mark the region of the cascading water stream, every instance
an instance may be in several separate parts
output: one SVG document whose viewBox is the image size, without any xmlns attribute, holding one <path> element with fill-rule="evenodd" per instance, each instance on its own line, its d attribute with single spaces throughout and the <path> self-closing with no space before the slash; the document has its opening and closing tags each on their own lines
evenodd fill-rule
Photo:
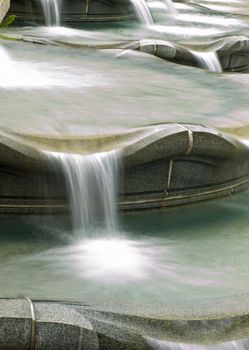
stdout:
<svg viewBox="0 0 249 350">
<path fill-rule="evenodd" d="M 163 0 L 164 5 L 165 4 L 168 14 L 173 15 L 171 16 L 176 15 L 177 12 L 174 5 L 172 0 Z"/>
<path fill-rule="evenodd" d="M 62 0 L 40 0 L 41 2 L 42 7 L 45 19 L 45 22 L 47 26 L 60 26 L 61 18 L 60 19 L 61 13 L 61 6 L 60 1 Z"/>
<path fill-rule="evenodd" d="M 208 70 L 212 72 L 222 72 L 222 68 L 220 63 L 219 60 L 217 53 L 212 51 L 206 52 L 195 51 L 191 50 L 191 52 L 196 59 L 200 67 Z"/>
<path fill-rule="evenodd" d="M 131 0 L 131 1 L 133 5 L 137 16 L 141 22 L 143 24 L 146 26 L 152 26 L 154 23 L 153 19 L 148 6 L 145 0 Z"/>
<path fill-rule="evenodd" d="M 118 226 L 117 213 L 117 195 L 119 164 L 119 155 L 115 150 L 110 152 L 105 152 L 88 155 L 84 155 L 65 153 L 49 152 L 47 153 L 52 162 L 56 161 L 64 174 L 71 203 L 71 209 L 75 235 L 79 238 L 85 238 L 90 236 L 100 229 L 106 233 L 116 232 Z"/>
<path fill-rule="evenodd" d="M 151 338 L 147 338 L 147 341 L 150 346 L 153 350 L 248 350 L 249 348 L 249 339 L 237 340 L 233 341 L 214 344 L 203 345 L 195 344 L 176 343 L 176 342 L 161 341 Z"/>
</svg>

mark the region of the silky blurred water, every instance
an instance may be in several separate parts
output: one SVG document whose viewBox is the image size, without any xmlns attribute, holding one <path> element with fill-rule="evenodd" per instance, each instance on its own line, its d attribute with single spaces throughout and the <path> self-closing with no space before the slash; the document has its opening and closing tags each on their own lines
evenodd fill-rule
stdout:
<svg viewBox="0 0 249 350">
<path fill-rule="evenodd" d="M 169 11 L 168 1 L 147 1 L 154 23 L 141 23 L 137 21 L 115 24 L 84 24 L 76 28 L 54 27 L 13 27 L 3 30 L 4 34 L 28 41 L 36 40 L 44 45 L 15 41 L 0 40 L 0 127 L 14 131 L 64 136 L 113 133 L 122 133 L 128 130 L 155 123 L 176 122 L 190 122 L 220 127 L 245 125 L 248 117 L 249 100 L 248 75 L 221 73 L 216 61 L 214 72 L 172 63 L 137 51 L 124 51 L 115 49 L 116 44 L 128 44 L 131 40 L 152 39 L 171 40 L 176 43 L 187 45 L 195 52 L 196 46 L 204 47 L 216 40 L 232 35 L 248 36 L 249 30 L 248 21 L 249 7 L 247 1 L 199 1 L 173 3 L 174 8 Z M 99 230 L 94 233 L 94 238 L 75 238 L 70 220 L 66 217 L 1 218 L 0 278 L 1 282 L 0 297 L 15 297 L 22 295 L 43 299 L 102 300 L 144 304 L 163 303 L 238 295 L 249 291 L 248 265 L 249 231 L 248 207 L 249 194 L 245 193 L 213 204 L 165 212 L 128 215 L 123 217 L 119 229 Z M 207 57 L 212 67 L 215 57 L 208 51 Z"/>
<path fill-rule="evenodd" d="M 184 122 L 207 123 L 216 126 L 227 124 L 232 125 L 239 125 L 249 106 L 248 80 L 235 79 L 229 75 L 220 76 L 195 68 L 185 67 L 161 60 L 152 56 L 134 52 L 130 55 L 117 58 L 110 52 L 98 52 L 86 51 L 83 55 L 81 50 L 60 48 L 49 46 L 32 46 L 23 43 L 3 44 L 14 63 L 12 70 L 3 74 L 3 79 L 0 83 L 0 127 L 22 132 L 29 132 L 47 134 L 96 134 L 111 133 L 117 130 L 121 132 L 130 128 L 138 127 L 155 123 L 172 122 Z"/>
<path fill-rule="evenodd" d="M 244 1 L 231 2 L 221 1 L 215 4 L 211 1 L 174 2 L 170 5 L 176 10 L 173 15 L 168 2 L 150 0 L 147 4 L 155 24 L 144 24 L 137 21 L 118 23 L 81 24 L 76 28 L 70 28 L 54 26 L 50 27 L 11 27 L 2 32 L 20 39 L 23 35 L 25 40 L 40 39 L 49 45 L 35 45 L 30 43 L 1 41 L 0 57 L 5 63 L 0 69 L 1 74 L 0 87 L 0 127 L 22 132 L 49 134 L 98 134 L 120 132 L 132 128 L 155 123 L 172 122 L 184 122 L 205 123 L 217 127 L 227 124 L 237 126 L 243 124 L 249 106 L 248 79 L 237 73 L 236 78 L 231 74 L 211 74 L 207 71 L 168 62 L 152 56 L 137 52 L 127 51 L 126 55 L 119 55 L 121 50 L 109 49 L 110 45 L 129 42 L 130 40 L 153 39 L 171 40 L 175 43 L 182 43 L 191 47 L 195 45 L 205 45 L 215 40 L 232 35 L 248 35 L 248 4 Z M 212 52 L 202 53 L 193 48 L 199 58 L 202 67 L 220 72 L 219 63 Z M 227 11 L 213 9 L 217 4 Z M 58 47 L 52 46 L 53 42 L 57 43 Z M 61 48 L 65 43 L 70 46 Z M 10 60 L 6 64 L 6 57 Z"/>
<path fill-rule="evenodd" d="M 99 229 L 92 237 L 78 239 L 73 233 L 69 217 L 44 217 L 14 218 L 2 217 L 0 222 L 1 228 L 0 274 L 1 286 L 0 297 L 16 297 L 22 295 L 28 295 L 33 298 L 78 300 L 88 302 L 102 301 L 146 305 L 167 305 L 171 302 L 186 302 L 238 295 L 249 292 L 248 264 L 249 234 L 248 208 L 249 192 L 228 199 L 190 208 L 150 213 L 131 214 L 122 216 L 120 230 L 111 232 Z"/>
</svg>

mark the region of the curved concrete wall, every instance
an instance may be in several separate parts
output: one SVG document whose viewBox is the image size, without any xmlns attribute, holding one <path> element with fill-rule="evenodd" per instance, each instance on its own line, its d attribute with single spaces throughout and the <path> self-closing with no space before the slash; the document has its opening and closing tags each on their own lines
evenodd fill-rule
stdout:
<svg viewBox="0 0 249 350">
<path fill-rule="evenodd" d="M 110 136 L 97 139 L 72 138 L 68 139 L 37 137 L 30 135 L 20 135 L 1 132 L 0 142 L 0 213 L 39 213 L 62 212 L 67 210 L 67 202 L 63 177 L 57 178 L 42 151 L 63 151 L 65 147 L 67 152 L 88 153 L 103 151 L 118 148 L 122 150 L 124 167 L 124 181 L 119 192 L 119 205 L 121 210 L 135 210 L 165 207 L 186 204 L 214 198 L 218 198 L 249 187 L 249 149 L 234 138 L 221 133 L 217 130 L 205 126 L 189 124 L 176 124 L 172 123 L 138 129 L 132 133 L 121 136 Z"/>
</svg>

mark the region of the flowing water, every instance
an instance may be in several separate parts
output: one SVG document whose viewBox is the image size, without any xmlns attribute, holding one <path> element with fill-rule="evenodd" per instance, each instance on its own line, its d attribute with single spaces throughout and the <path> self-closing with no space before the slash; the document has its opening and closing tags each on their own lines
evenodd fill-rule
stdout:
<svg viewBox="0 0 249 350">
<path fill-rule="evenodd" d="M 186 67 L 158 59 L 152 56 L 136 52 L 126 57 L 115 58 L 117 52 L 103 51 L 104 52 L 86 51 L 83 56 L 81 50 L 44 45 L 31 45 L 27 43 L 13 43 L 1 45 L 11 58 L 11 68 L 0 68 L 2 74 L 0 100 L 1 109 L 0 127 L 21 132 L 27 132 L 63 135 L 87 134 L 120 133 L 145 125 L 174 121 L 183 122 L 205 123 L 208 117 L 209 124 L 213 126 L 223 126 L 225 120 L 227 125 L 238 125 L 247 113 L 249 97 L 248 82 L 243 75 L 225 75 L 208 74 L 203 70 Z M 15 104 L 10 101 L 15 100 Z"/>
<path fill-rule="evenodd" d="M 80 89 L 88 88 L 100 79 L 93 71 L 91 75 L 86 74 L 79 79 L 69 70 L 65 71 L 65 67 L 56 66 L 56 64 L 52 64 L 48 62 L 38 62 L 14 59 L 9 54 L 7 49 L 1 46 L 0 47 L 0 62 L 1 60 L 0 71 L 1 78 L 0 81 L 0 88 L 7 91 L 11 90 L 16 92 L 21 90 L 26 91 L 35 90 L 33 91 L 41 90 L 45 91 L 56 88 L 65 89 Z M 4 96 L 3 90 L 1 96 Z"/>
<path fill-rule="evenodd" d="M 222 68 L 217 55 L 215 52 L 205 52 L 191 51 L 194 56 L 194 58 L 195 56 L 200 67 L 206 69 L 212 72 L 216 72 L 220 73 L 222 72 Z"/>
<path fill-rule="evenodd" d="M 78 300 L 88 302 L 102 301 L 132 305 L 156 306 L 163 307 L 169 304 L 179 303 L 189 305 L 208 300 L 207 311 L 211 300 L 234 296 L 235 298 L 249 291 L 248 267 L 249 231 L 248 208 L 249 192 L 218 202 L 194 207 L 164 212 L 130 214 L 122 216 L 118 230 L 109 232 L 99 229 L 98 234 L 76 237 L 68 217 L 15 217 L 11 219 L 2 217 L 0 224 L 1 233 L 0 276 L 2 283 L 0 297 L 15 297 L 19 295 L 28 295 L 33 298 Z"/>
<path fill-rule="evenodd" d="M 60 1 L 62 0 L 40 0 L 41 2 L 44 16 L 46 25 L 49 26 L 60 26 L 61 18 L 61 6 Z"/>
<path fill-rule="evenodd" d="M 229 342 L 220 343 L 212 345 L 204 345 L 192 344 L 176 343 L 164 341 L 160 341 L 153 339 L 149 338 L 148 341 L 149 345 L 151 346 L 153 350 L 248 350 L 249 348 L 249 339 L 233 341 Z"/>
<path fill-rule="evenodd" d="M 150 26 L 154 24 L 153 18 L 149 10 L 146 0 L 131 0 L 132 3 L 134 7 L 136 14 L 140 21 L 140 22 L 146 26 Z"/>
<path fill-rule="evenodd" d="M 172 0 L 163 0 L 164 5 L 165 3 L 166 9 L 170 15 L 176 15 L 177 12 L 173 2 Z"/>
<path fill-rule="evenodd" d="M 51 152 L 47 154 L 52 164 L 57 163 L 60 169 L 63 173 L 65 177 L 71 204 L 71 208 L 74 230 L 74 235 L 79 238 L 83 238 L 90 237 L 98 231 L 101 226 L 101 231 L 107 235 L 118 230 L 117 216 L 117 192 L 119 168 L 119 157 L 117 152 L 112 151 L 88 155 L 82 155 L 76 154 Z"/>
<path fill-rule="evenodd" d="M 206 124 L 216 127 L 244 125 L 249 109 L 249 82 L 247 74 L 209 74 L 206 69 L 222 73 L 222 68 L 215 52 L 206 50 L 205 46 L 230 35 L 249 36 L 248 3 L 239 1 L 214 1 L 174 2 L 175 14 L 169 17 L 171 1 L 133 1 L 140 23 L 82 25 L 78 29 L 59 27 L 60 3 L 53 1 L 42 1 L 47 25 L 56 27 L 10 27 L 5 33 L 30 41 L 34 39 L 46 45 L 34 45 L 28 42 L 0 41 L 0 127 L 19 132 L 60 136 L 114 134 L 119 136 L 145 126 L 173 121 Z M 249 192 L 214 203 L 165 212 L 132 214 L 123 216 L 119 224 L 117 219 L 116 196 L 119 174 L 119 152 L 113 151 L 88 155 L 61 153 L 49 153 L 49 160 L 65 178 L 72 209 L 72 222 L 68 216 L 46 217 L 2 217 L 0 223 L 1 238 L 0 263 L 1 297 L 15 297 L 25 294 L 35 299 L 62 299 L 92 302 L 124 303 L 131 307 L 140 305 L 160 308 L 173 303 L 193 306 L 205 300 L 221 302 L 232 295 L 237 300 L 241 294 L 249 293 L 248 265 L 249 235 Z M 127 55 L 117 56 L 123 50 L 115 49 L 117 43 L 129 44 L 141 39 L 169 41 L 192 48 L 199 44 L 200 49 L 192 51 L 203 70 L 187 67 L 136 51 L 129 51 Z M 187 350 L 248 349 L 247 340 L 208 345 L 176 343 L 149 339 L 153 349 Z"/>
</svg>

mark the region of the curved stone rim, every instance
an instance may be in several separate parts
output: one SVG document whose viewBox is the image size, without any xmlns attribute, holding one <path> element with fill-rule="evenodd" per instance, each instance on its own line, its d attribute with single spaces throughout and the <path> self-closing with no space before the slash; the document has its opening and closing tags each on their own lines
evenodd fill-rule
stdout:
<svg viewBox="0 0 249 350">
<path fill-rule="evenodd" d="M 1 310 L 0 315 L 0 323 L 3 323 L 2 332 L 10 322 L 16 326 L 25 320 L 29 324 L 35 321 L 36 330 L 40 332 L 45 325 L 46 336 L 48 326 L 56 334 L 57 327 L 63 327 L 65 332 L 71 332 L 71 327 L 86 329 L 101 337 L 103 335 L 108 337 L 111 343 L 121 340 L 130 346 L 126 349 L 134 349 L 134 344 L 143 343 L 149 337 L 156 339 L 185 343 L 200 344 L 227 342 L 234 340 L 249 338 L 249 295 L 222 298 L 200 302 L 193 301 L 191 305 L 187 306 L 182 303 L 161 307 L 151 306 L 151 308 L 129 304 L 110 304 L 99 302 L 52 301 L 48 300 L 33 300 L 29 298 L 17 299 L 0 299 Z M 31 316 L 30 302 L 34 311 Z M 31 337 L 31 327 L 27 324 L 29 331 Z M 63 340 L 63 336 L 59 343 Z"/>
</svg>

